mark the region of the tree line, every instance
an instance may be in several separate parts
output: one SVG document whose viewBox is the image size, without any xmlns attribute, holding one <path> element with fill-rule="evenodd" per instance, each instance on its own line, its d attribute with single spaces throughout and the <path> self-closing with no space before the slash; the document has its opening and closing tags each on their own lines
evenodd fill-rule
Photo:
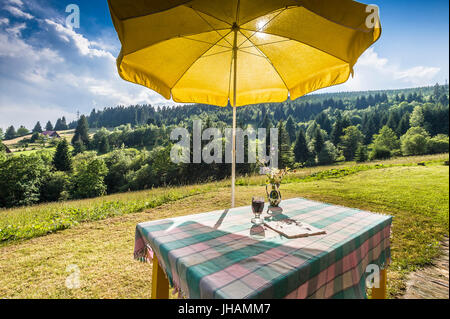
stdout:
<svg viewBox="0 0 450 319">
<path fill-rule="evenodd" d="M 193 120 L 202 119 L 204 128 L 213 127 L 223 130 L 231 124 L 230 108 L 223 108 L 211 113 L 211 106 L 193 106 L 187 105 L 135 114 L 135 122 L 120 125 L 112 129 L 100 128 L 92 135 L 88 134 L 91 123 L 99 123 L 110 117 L 111 122 L 115 113 L 113 108 L 95 113 L 97 117 L 94 122 L 92 116 L 81 116 L 75 126 L 75 133 L 70 143 L 63 138 L 57 145 L 56 151 L 42 150 L 27 156 L 7 156 L 0 150 L 0 208 L 50 201 L 94 197 L 112 193 L 143 189 L 165 185 L 187 184 L 226 178 L 230 173 L 230 164 L 221 163 L 175 164 L 169 159 L 173 143 L 169 138 L 172 128 L 180 126 L 186 127 L 191 133 Z M 371 102 L 376 104 L 361 109 L 356 107 L 357 103 L 368 103 L 369 97 L 337 101 L 327 97 L 320 101 L 308 101 L 300 104 L 251 106 L 238 109 L 238 126 L 243 129 L 263 127 L 269 130 L 275 126 L 278 130 L 279 157 L 278 162 L 280 167 L 299 167 L 330 164 L 339 161 L 354 161 L 363 162 L 374 159 L 384 159 L 389 157 L 449 152 L 449 123 L 448 86 L 436 86 L 426 94 L 410 92 L 402 98 L 402 93 L 373 95 Z M 237 164 L 237 174 L 252 174 L 258 171 L 256 164 Z M 321 110 L 308 117 L 296 113 L 298 108 L 312 107 L 313 104 Z M 126 108 L 119 108 L 119 112 L 142 109 L 143 105 Z M 202 141 L 203 147 L 209 141 Z"/>
</svg>

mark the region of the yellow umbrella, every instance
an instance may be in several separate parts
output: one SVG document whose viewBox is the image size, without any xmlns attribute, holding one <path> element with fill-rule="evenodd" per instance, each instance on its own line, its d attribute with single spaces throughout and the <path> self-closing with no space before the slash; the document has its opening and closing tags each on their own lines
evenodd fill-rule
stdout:
<svg viewBox="0 0 450 319">
<path fill-rule="evenodd" d="M 227 107 L 229 102 L 233 106 L 232 169 L 232 206 L 234 208 L 236 107 L 255 103 L 283 102 L 289 97 L 295 99 L 315 90 L 345 82 L 353 71 L 353 67 L 360 55 L 380 37 L 381 27 L 377 13 L 373 8 L 350 0 L 135 0 L 108 0 L 112 19 L 122 45 L 117 64 L 119 74 L 125 80 L 145 86 L 176 102 L 209 104 Z"/>
</svg>

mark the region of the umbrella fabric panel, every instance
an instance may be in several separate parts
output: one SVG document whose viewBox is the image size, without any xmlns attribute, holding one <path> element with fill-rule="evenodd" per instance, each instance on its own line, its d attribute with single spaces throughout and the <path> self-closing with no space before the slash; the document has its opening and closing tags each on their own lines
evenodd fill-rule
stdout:
<svg viewBox="0 0 450 319">
<path fill-rule="evenodd" d="M 193 102 L 226 106 L 229 100 L 233 106 L 233 48 L 235 32 L 237 40 L 236 106 L 265 102 L 282 102 L 289 96 L 293 99 L 321 88 L 342 83 L 348 79 L 359 56 L 380 37 L 381 28 L 377 20 L 375 29 L 366 27 L 367 13 L 365 5 L 352 1 L 313 0 L 307 1 L 273 0 L 239 0 L 162 1 L 137 1 L 109 0 L 112 18 L 122 44 L 122 49 L 117 61 L 119 74 L 126 80 L 149 87 L 167 98 L 172 98 L 178 102 Z"/>
</svg>

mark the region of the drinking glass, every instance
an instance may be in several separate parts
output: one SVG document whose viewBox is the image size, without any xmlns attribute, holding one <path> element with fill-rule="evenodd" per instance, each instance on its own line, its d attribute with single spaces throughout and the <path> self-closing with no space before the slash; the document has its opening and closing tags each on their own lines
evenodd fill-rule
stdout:
<svg viewBox="0 0 450 319">
<path fill-rule="evenodd" d="M 253 213 L 255 216 L 255 218 L 252 218 L 251 222 L 256 225 L 260 225 L 264 222 L 263 221 L 260 217 L 264 209 L 264 205 L 265 205 L 263 197 L 252 197 L 252 207 Z"/>
</svg>

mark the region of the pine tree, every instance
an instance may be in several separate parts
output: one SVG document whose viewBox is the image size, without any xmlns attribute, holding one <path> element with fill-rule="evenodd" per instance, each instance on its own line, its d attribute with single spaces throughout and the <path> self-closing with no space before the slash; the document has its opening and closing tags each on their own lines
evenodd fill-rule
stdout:
<svg viewBox="0 0 450 319">
<path fill-rule="evenodd" d="M 5 133 L 5 139 L 7 140 L 15 138 L 17 135 L 16 131 L 14 127 L 15 126 L 12 126 L 8 127 Z"/>
<path fill-rule="evenodd" d="M 357 149 L 363 140 L 364 137 L 357 127 L 353 126 L 350 126 L 344 129 L 344 135 L 342 136 L 340 145 L 339 145 L 343 152 L 343 154 L 346 160 L 349 161 L 353 160 Z"/>
<path fill-rule="evenodd" d="M 75 129 L 75 133 L 72 139 L 72 143 L 75 147 L 75 143 L 79 140 L 82 142 L 85 147 L 90 144 L 89 143 L 89 139 L 88 130 L 89 129 L 87 120 L 85 116 L 81 115 L 80 119 L 78 121 L 77 128 Z"/>
<path fill-rule="evenodd" d="M 340 141 L 340 137 L 342 136 L 345 123 L 344 122 L 339 113 L 338 112 L 337 118 L 333 126 L 331 133 L 331 142 L 336 146 L 338 145 Z"/>
<path fill-rule="evenodd" d="M 280 121 L 278 125 L 278 149 L 279 147 L 278 156 L 278 165 L 280 168 L 291 167 L 293 162 L 294 157 L 293 154 L 292 150 L 291 145 L 289 142 L 289 136 L 284 123 L 283 121 Z"/>
<path fill-rule="evenodd" d="M 52 121 L 48 121 L 46 125 L 46 131 L 53 131 L 53 126 L 51 122 Z"/>
<path fill-rule="evenodd" d="M 63 171 L 67 172 L 72 170 L 72 164 L 71 155 L 69 151 L 69 147 L 68 143 L 66 139 L 62 139 L 58 144 L 53 159 L 53 164 L 58 171 Z"/>
<path fill-rule="evenodd" d="M 40 122 L 38 121 L 32 131 L 34 134 L 34 132 L 41 133 L 42 133 L 42 128 Z"/>
<path fill-rule="evenodd" d="M 81 139 L 77 139 L 73 144 L 74 148 L 73 151 L 73 155 L 79 154 L 80 153 L 84 153 L 82 152 L 86 151 L 86 147 Z"/>
<path fill-rule="evenodd" d="M 308 147 L 305 134 L 302 128 L 300 130 L 295 143 L 294 150 L 295 162 L 300 163 L 305 163 L 309 161 L 311 159 L 312 155 Z"/>
<path fill-rule="evenodd" d="M 54 129 L 56 131 L 62 130 L 62 122 L 60 118 L 58 118 L 55 124 Z"/>
<path fill-rule="evenodd" d="M 361 144 L 360 144 L 357 150 L 356 149 L 355 158 L 356 162 L 366 162 L 368 159 L 368 154 L 367 147 Z"/>
<path fill-rule="evenodd" d="M 65 117 L 62 117 L 62 119 L 58 118 L 58 119 L 54 127 L 55 132 L 56 131 L 60 131 L 67 130 L 68 128 Z"/>
<path fill-rule="evenodd" d="M 110 151 L 110 147 L 109 142 L 107 136 L 103 136 L 100 141 L 98 149 L 98 152 L 101 154 L 105 154 L 109 152 Z"/>
<path fill-rule="evenodd" d="M 295 141 L 296 135 L 296 125 L 292 117 L 293 116 L 289 116 L 287 121 L 286 124 L 286 129 L 288 133 L 289 137 L 289 143 L 291 144 Z"/>
<path fill-rule="evenodd" d="M 265 117 L 264 117 L 262 122 L 260 125 L 261 128 L 265 128 L 266 130 L 266 154 L 269 154 L 270 142 L 270 130 L 273 126 L 271 121 L 269 118 L 268 114 L 266 113 Z"/>
<path fill-rule="evenodd" d="M 388 119 L 386 123 L 387 126 L 393 130 L 396 130 L 397 126 L 398 127 L 400 120 L 398 116 L 397 112 L 393 111 L 391 112 L 390 113 Z"/>
<path fill-rule="evenodd" d="M 61 122 L 62 125 L 61 130 L 67 130 L 68 128 L 67 121 L 66 123 L 66 119 L 63 115 Z"/>
<path fill-rule="evenodd" d="M 316 129 L 313 136 L 314 140 L 313 146 L 314 144 L 314 150 L 316 154 L 319 154 L 323 148 L 325 142 L 321 131 L 320 128 L 316 128 Z"/>
<path fill-rule="evenodd" d="M 405 113 L 402 117 L 396 129 L 397 136 L 401 136 L 403 135 L 407 132 L 410 127 L 410 117 L 409 113 Z"/>
</svg>

